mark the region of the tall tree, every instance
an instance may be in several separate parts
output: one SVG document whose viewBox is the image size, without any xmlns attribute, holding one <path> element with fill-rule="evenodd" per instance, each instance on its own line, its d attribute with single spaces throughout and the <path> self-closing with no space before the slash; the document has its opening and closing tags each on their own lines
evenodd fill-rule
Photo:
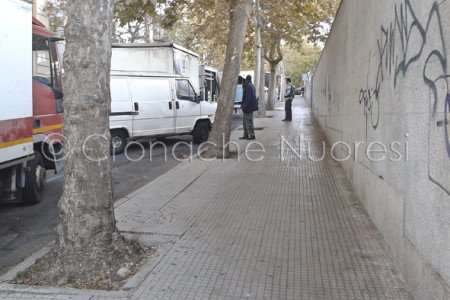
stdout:
<svg viewBox="0 0 450 300">
<path fill-rule="evenodd" d="M 105 280 L 114 275 L 126 262 L 135 260 L 136 254 L 119 233 L 116 227 L 114 212 L 111 177 L 109 129 L 110 97 L 110 67 L 113 8 L 114 0 L 68 0 L 66 6 L 68 21 L 65 29 L 66 47 L 64 57 L 65 78 L 64 83 L 64 97 L 65 120 L 64 133 L 68 142 L 67 144 L 63 195 L 59 203 L 60 223 L 57 229 L 57 236 L 54 250 L 47 259 L 50 271 L 46 273 L 48 282 L 55 284 L 73 283 L 83 285 L 88 285 L 100 280 Z"/>
<path fill-rule="evenodd" d="M 261 65 L 265 61 L 261 60 L 262 54 L 261 56 L 262 50 L 261 32 L 262 22 L 260 12 L 260 0 L 255 0 L 254 5 L 254 19 L 253 17 L 255 34 L 254 43 L 254 56 L 255 60 L 254 71 L 254 77 L 253 79 L 257 94 L 259 97 L 259 89 L 260 79 L 259 81 L 260 75 Z M 263 99 L 265 98 L 260 98 Z"/>
<path fill-rule="evenodd" d="M 230 19 L 230 25 L 228 35 L 227 48 L 222 81 L 222 91 L 219 96 L 217 109 L 215 117 L 213 129 L 209 140 L 213 145 L 208 147 L 206 155 L 212 157 L 217 157 L 228 156 L 229 147 L 226 144 L 230 141 L 231 129 L 231 121 L 234 108 L 234 102 L 236 91 L 236 80 L 239 74 L 242 55 L 248 21 L 252 5 L 252 0 L 231 0 L 229 11 Z"/>
</svg>

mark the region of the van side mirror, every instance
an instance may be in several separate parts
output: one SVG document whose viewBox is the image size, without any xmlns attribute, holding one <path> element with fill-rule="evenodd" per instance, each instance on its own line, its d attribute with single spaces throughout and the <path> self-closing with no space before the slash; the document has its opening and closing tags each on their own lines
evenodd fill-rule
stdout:
<svg viewBox="0 0 450 300">
<path fill-rule="evenodd" d="M 202 95 L 197 95 L 196 93 L 195 98 L 195 102 L 199 103 L 200 102 L 202 97 L 200 96 Z"/>
</svg>

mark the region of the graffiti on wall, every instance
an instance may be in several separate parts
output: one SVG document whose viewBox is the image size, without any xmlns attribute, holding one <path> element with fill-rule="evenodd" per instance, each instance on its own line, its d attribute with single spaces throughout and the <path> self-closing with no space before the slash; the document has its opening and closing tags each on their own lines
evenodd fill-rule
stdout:
<svg viewBox="0 0 450 300">
<path fill-rule="evenodd" d="M 445 118 L 444 122 L 445 128 L 445 132 L 446 148 L 449 159 L 450 157 L 450 139 L 449 128 L 450 124 L 449 123 L 450 105 L 450 94 L 447 94 L 445 102 Z"/>
<path fill-rule="evenodd" d="M 360 90 L 359 97 L 359 103 L 364 105 L 364 114 L 366 122 L 366 137 L 369 126 L 369 120 L 373 129 L 377 129 L 379 121 L 380 114 L 379 116 L 380 111 L 379 106 L 379 98 L 377 93 L 376 95 L 376 90 L 373 88 L 369 88 L 369 84 L 370 64 L 371 52 L 369 55 L 369 71 L 367 77 L 367 85 L 365 88 Z"/>
<path fill-rule="evenodd" d="M 337 96 L 336 93 L 333 93 L 334 91 L 331 86 L 332 81 L 332 77 L 330 80 L 329 76 L 325 76 L 324 86 L 322 90 L 322 93 L 324 97 L 327 101 L 328 113 L 332 115 L 332 110 L 335 109 L 339 112 L 339 101 Z"/>
<path fill-rule="evenodd" d="M 392 80 L 395 89 L 399 80 L 404 77 L 412 66 L 423 62 L 423 70 L 422 75 L 424 83 L 429 87 L 432 100 L 433 114 L 437 111 L 440 102 L 437 84 L 439 80 L 444 80 L 447 88 L 447 95 L 449 91 L 449 81 L 447 52 L 441 15 L 438 2 L 434 2 L 428 14 L 426 22 L 419 20 L 410 0 L 404 0 L 399 4 L 395 5 L 393 21 L 387 26 L 382 25 L 380 29 L 380 36 L 377 41 L 376 46 L 377 67 L 374 85 L 371 89 L 369 84 L 360 90 L 359 103 L 364 106 L 364 114 L 366 118 L 366 133 L 369 126 L 376 130 L 379 124 L 380 116 L 380 97 L 384 82 Z M 450 159 L 450 144 L 448 132 L 449 95 L 443 103 L 445 107 L 445 134 L 447 152 Z M 430 36 L 433 36 L 433 48 L 426 47 Z M 432 67 L 440 72 L 427 72 Z"/>
</svg>

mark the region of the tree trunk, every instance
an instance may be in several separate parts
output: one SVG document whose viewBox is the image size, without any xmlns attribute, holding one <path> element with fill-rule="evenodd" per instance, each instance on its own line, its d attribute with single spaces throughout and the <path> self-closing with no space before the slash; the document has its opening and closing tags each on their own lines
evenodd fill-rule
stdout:
<svg viewBox="0 0 450 300">
<path fill-rule="evenodd" d="M 252 0 L 232 0 L 230 7 L 230 29 L 228 35 L 227 48 L 223 74 L 221 91 L 218 102 L 217 110 L 215 116 L 213 128 L 209 141 L 211 143 L 207 150 L 202 156 L 205 157 L 227 157 L 229 153 L 229 147 L 225 145 L 230 141 L 231 129 L 231 121 L 234 108 L 234 102 L 236 91 L 236 86 L 239 73 L 248 20 L 252 6 Z"/>
<path fill-rule="evenodd" d="M 261 48 L 261 61 L 259 73 L 260 73 L 259 80 L 260 80 L 259 85 L 259 95 L 263 96 L 260 96 L 259 107 L 259 117 L 264 118 L 268 117 L 267 116 L 266 109 L 265 88 L 265 77 L 264 56 L 264 51 L 262 47 Z"/>
<path fill-rule="evenodd" d="M 275 106 L 274 101 L 275 103 L 276 93 L 276 73 L 277 63 L 271 62 L 270 63 L 270 78 L 269 91 L 269 95 L 268 110 L 270 111 L 274 110 Z"/>
<path fill-rule="evenodd" d="M 133 254 L 131 249 L 118 232 L 115 221 L 111 180 L 109 119 L 110 107 L 110 77 L 111 41 L 113 24 L 112 20 L 114 0 L 71 0 L 67 4 L 68 22 L 65 30 L 66 46 L 64 57 L 65 78 L 64 83 L 64 101 L 65 119 L 64 134 L 67 139 L 63 196 L 59 203 L 60 223 L 58 227 L 53 262 L 54 273 L 50 276 L 60 284 L 75 282 L 81 284 L 88 284 L 109 276 L 117 269 L 117 264 L 129 259 Z"/>
<path fill-rule="evenodd" d="M 272 42 L 270 49 L 269 55 L 265 55 L 265 59 L 269 62 L 270 66 L 270 76 L 269 93 L 269 97 L 268 110 L 274 110 L 275 105 L 276 89 L 276 69 L 278 64 L 283 58 L 281 50 L 281 40 L 278 39 Z"/>
<path fill-rule="evenodd" d="M 284 96 L 285 94 L 285 86 L 286 88 L 285 79 L 286 81 L 284 65 L 283 61 L 281 61 L 278 66 L 279 66 L 280 82 L 279 96 L 280 96 L 279 100 L 284 102 L 285 100 Z"/>
<path fill-rule="evenodd" d="M 260 91 L 259 86 L 260 82 L 259 78 L 260 74 L 260 66 L 262 62 L 261 57 L 261 49 L 262 45 L 261 38 L 261 22 L 259 0 L 255 0 L 255 16 L 254 20 L 255 24 L 255 32 L 254 51 L 255 59 L 254 76 L 253 80 L 257 94 L 258 95 L 260 100 L 264 98 L 264 94 L 260 94 L 259 91 Z M 261 100 L 260 103 L 262 103 Z"/>
</svg>

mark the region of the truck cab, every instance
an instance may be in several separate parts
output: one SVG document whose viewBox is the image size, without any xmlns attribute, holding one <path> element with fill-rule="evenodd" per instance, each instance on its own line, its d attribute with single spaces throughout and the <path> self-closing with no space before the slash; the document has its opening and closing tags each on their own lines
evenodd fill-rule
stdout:
<svg viewBox="0 0 450 300">
<path fill-rule="evenodd" d="M 55 172 L 59 171 L 62 166 L 62 143 L 63 111 L 62 103 L 63 99 L 62 86 L 61 65 L 56 43 L 62 39 L 55 38 L 53 33 L 47 29 L 41 22 L 34 18 L 32 21 L 33 26 L 32 45 L 32 70 L 33 110 L 33 136 L 34 150 L 45 168 L 55 170 Z"/>
</svg>

